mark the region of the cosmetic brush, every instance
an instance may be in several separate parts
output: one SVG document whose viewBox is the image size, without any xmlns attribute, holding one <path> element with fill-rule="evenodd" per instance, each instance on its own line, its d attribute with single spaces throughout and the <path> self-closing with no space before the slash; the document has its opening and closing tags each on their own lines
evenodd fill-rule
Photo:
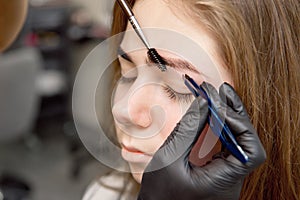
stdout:
<svg viewBox="0 0 300 200">
<path fill-rule="evenodd" d="M 127 16 L 129 21 L 131 24 L 134 30 L 145 46 L 148 50 L 147 54 L 148 54 L 149 59 L 153 62 L 157 64 L 158 68 L 162 71 L 166 71 L 167 70 L 166 66 L 166 62 L 164 60 L 158 53 L 155 48 L 151 48 L 140 26 L 126 0 L 117 0 L 122 9 Z"/>
</svg>

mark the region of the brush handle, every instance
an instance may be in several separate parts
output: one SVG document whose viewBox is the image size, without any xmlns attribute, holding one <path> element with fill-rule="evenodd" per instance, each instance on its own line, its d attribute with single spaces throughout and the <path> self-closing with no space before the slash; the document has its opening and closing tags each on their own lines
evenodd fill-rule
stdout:
<svg viewBox="0 0 300 200">
<path fill-rule="evenodd" d="M 128 18 L 134 15 L 127 2 L 125 1 L 127 0 L 117 0 L 119 4 L 127 16 Z"/>
<path fill-rule="evenodd" d="M 130 16 L 132 17 L 128 17 L 130 18 L 128 19 L 132 26 L 134 30 L 137 34 L 148 50 L 150 49 L 150 47 L 149 43 L 148 43 L 146 38 L 143 32 L 142 31 L 140 26 L 138 22 L 135 17 L 136 16 Z"/>
<path fill-rule="evenodd" d="M 127 0 L 118 0 L 118 2 L 121 7 L 126 15 L 127 15 L 128 19 L 132 26 L 134 30 L 142 41 L 148 50 L 149 48 L 150 50 L 150 46 L 143 32 L 142 31 L 140 26 L 134 15 L 134 14 L 126 1 Z"/>
</svg>

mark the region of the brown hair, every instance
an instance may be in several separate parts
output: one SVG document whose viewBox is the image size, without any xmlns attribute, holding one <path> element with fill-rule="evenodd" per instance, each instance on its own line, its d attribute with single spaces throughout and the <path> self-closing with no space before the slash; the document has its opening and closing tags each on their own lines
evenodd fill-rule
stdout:
<svg viewBox="0 0 300 200">
<path fill-rule="evenodd" d="M 219 54 L 232 76 L 234 86 L 245 105 L 267 153 L 267 161 L 247 177 L 245 179 L 240 199 L 300 199 L 300 147 L 300 101 L 300 25 L 300 6 L 298 0 L 255 0 L 251 1 L 247 0 L 230 1 L 216 0 L 182 0 L 192 12 L 192 19 L 204 25 L 214 37 L 220 49 Z M 119 6 L 115 6 L 112 30 L 113 35 L 126 30 L 127 19 L 121 11 Z M 136 0 L 127 0 L 132 6 Z M 174 4 L 174 0 L 169 2 Z"/>
</svg>

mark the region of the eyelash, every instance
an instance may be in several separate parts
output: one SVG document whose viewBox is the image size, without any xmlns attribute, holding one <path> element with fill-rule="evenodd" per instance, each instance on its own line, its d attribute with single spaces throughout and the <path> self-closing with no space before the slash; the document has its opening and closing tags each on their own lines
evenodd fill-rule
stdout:
<svg viewBox="0 0 300 200">
<path fill-rule="evenodd" d="M 120 82 L 123 84 L 128 84 L 133 83 L 136 79 L 136 77 L 132 77 L 128 78 L 130 77 L 125 77 L 121 75 Z"/>
<path fill-rule="evenodd" d="M 193 95 L 191 94 L 182 94 L 175 91 L 171 88 L 167 86 L 163 86 L 163 89 L 171 100 L 172 100 L 184 103 L 188 103 L 192 102 L 193 98 Z M 136 77 L 129 78 L 122 76 L 121 76 L 120 80 L 122 84 L 128 84 L 133 83 L 136 79 Z"/>
<path fill-rule="evenodd" d="M 122 58 L 129 62 L 132 62 L 129 57 L 125 54 L 123 54 L 119 56 L 123 57 Z"/>
<path fill-rule="evenodd" d="M 167 93 L 169 98 L 176 101 L 184 103 L 188 103 L 192 102 L 193 98 L 193 95 L 191 94 L 185 94 L 179 93 L 173 90 L 172 88 L 164 86 L 163 88 L 166 93 Z"/>
</svg>

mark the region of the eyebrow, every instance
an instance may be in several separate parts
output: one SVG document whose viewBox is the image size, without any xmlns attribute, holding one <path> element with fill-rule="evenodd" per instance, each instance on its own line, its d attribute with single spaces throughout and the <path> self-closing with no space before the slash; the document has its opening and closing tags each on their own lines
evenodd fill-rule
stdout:
<svg viewBox="0 0 300 200">
<path fill-rule="evenodd" d="M 176 69 L 189 70 L 187 71 L 193 72 L 197 74 L 201 74 L 193 65 L 186 61 L 182 59 L 177 58 L 173 58 L 161 56 L 165 62 L 168 66 L 173 68 Z M 120 46 L 118 49 L 118 54 L 123 58 L 128 61 L 133 63 L 133 61 L 132 57 L 127 54 Z M 157 64 L 151 60 L 147 57 L 146 62 L 146 63 Z"/>
</svg>

